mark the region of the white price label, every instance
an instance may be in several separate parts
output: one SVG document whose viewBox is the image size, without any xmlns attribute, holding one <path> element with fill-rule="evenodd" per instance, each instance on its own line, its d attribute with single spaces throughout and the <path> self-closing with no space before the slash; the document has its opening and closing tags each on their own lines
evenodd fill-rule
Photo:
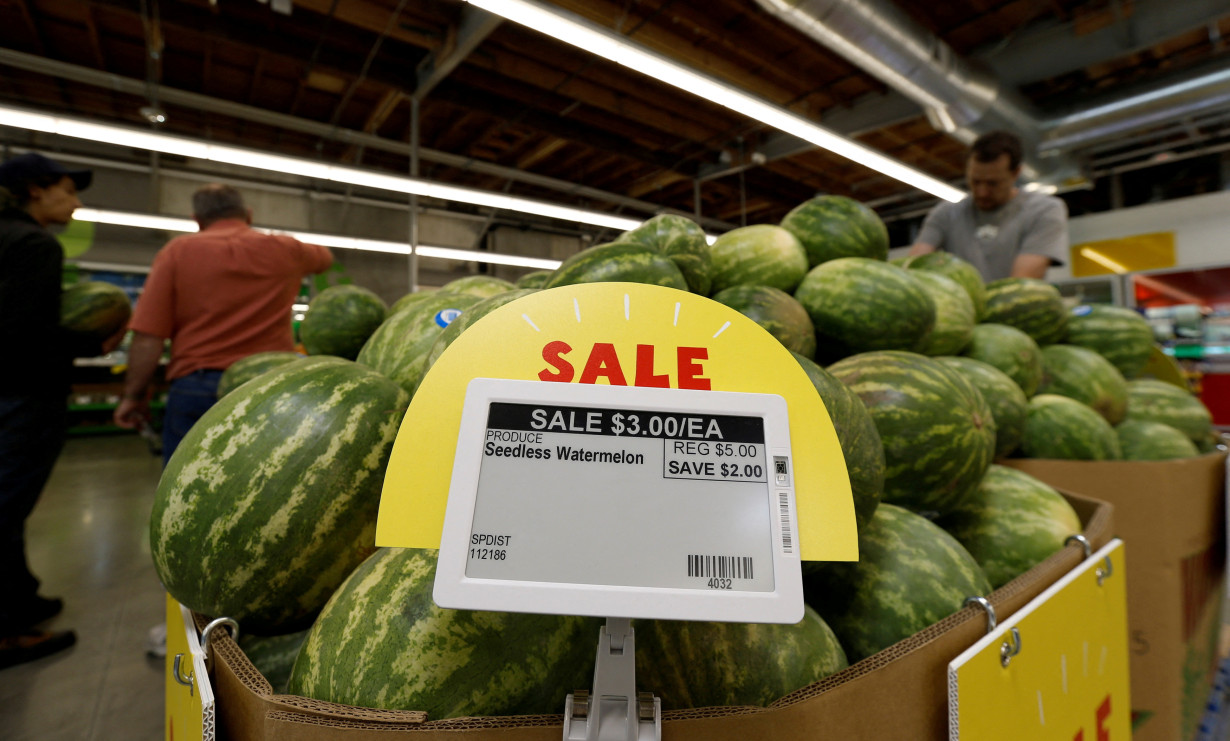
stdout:
<svg viewBox="0 0 1230 741">
<path fill-rule="evenodd" d="M 791 462 L 784 401 L 774 395 L 568 385 L 476 379 L 468 391 L 442 542 L 436 599 L 442 606 L 626 616 L 785 622 L 801 618 L 801 579 L 795 552 Z M 783 606 L 797 598 L 797 609 Z M 759 614 L 751 619 L 726 616 Z"/>
</svg>

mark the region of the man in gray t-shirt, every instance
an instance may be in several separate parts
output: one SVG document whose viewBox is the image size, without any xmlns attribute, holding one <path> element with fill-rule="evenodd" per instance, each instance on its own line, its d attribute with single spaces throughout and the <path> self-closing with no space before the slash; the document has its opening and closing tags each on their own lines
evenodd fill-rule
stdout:
<svg viewBox="0 0 1230 741">
<path fill-rule="evenodd" d="M 1015 184 L 1020 173 L 1021 147 L 1019 139 L 1008 132 L 995 131 L 976 139 L 967 162 L 967 180 L 972 194 L 957 203 L 941 203 L 929 213 L 909 254 L 918 255 L 940 250 L 949 252 L 973 264 L 987 281 L 1013 276 L 1043 278 L 1049 266 L 1065 264 L 1068 247 L 1066 203 L 1054 196 L 1019 190 Z"/>
</svg>

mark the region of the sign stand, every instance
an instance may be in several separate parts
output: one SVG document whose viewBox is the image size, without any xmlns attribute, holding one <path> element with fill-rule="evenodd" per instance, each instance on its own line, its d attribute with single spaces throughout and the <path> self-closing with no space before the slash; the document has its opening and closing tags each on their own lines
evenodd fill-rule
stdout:
<svg viewBox="0 0 1230 741">
<path fill-rule="evenodd" d="M 580 690 L 568 695 L 565 703 L 563 741 L 658 741 L 661 737 L 661 700 L 648 692 L 637 693 L 635 678 L 635 644 L 634 631 L 629 618 L 608 618 L 600 631 L 592 693 Z"/>
</svg>

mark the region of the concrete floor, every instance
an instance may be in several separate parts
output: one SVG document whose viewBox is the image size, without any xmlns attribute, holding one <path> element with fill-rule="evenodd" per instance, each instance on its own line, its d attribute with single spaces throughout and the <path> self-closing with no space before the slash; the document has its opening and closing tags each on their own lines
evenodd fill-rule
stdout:
<svg viewBox="0 0 1230 741">
<path fill-rule="evenodd" d="M 77 646 L 35 662 L 0 670 L 0 739 L 7 741 L 86 741 L 118 739 L 153 741 L 163 738 L 163 661 L 145 656 L 148 629 L 164 620 L 165 596 L 152 567 L 148 541 L 148 517 L 161 469 L 160 459 L 151 455 L 144 441 L 134 434 L 70 439 L 26 528 L 31 568 L 42 581 L 41 594 L 64 598 L 65 609 L 47 627 L 76 630 Z"/>
</svg>

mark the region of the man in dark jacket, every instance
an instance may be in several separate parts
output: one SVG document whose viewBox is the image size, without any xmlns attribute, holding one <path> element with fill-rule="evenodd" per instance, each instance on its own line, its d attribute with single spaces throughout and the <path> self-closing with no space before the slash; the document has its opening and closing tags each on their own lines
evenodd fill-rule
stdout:
<svg viewBox="0 0 1230 741">
<path fill-rule="evenodd" d="M 72 356 L 96 355 L 115 349 L 124 332 L 102 343 L 66 333 L 59 325 L 63 253 L 59 243 L 46 227 L 67 224 L 81 203 L 76 193 L 91 184 L 92 172 L 71 170 L 39 154 L 23 154 L 0 164 L 0 344 L 7 358 L 0 365 L 0 577 L 6 594 L 0 602 L 0 668 L 36 659 L 71 646 L 76 641 L 72 631 L 39 631 L 36 626 L 62 611 L 62 601 L 38 596 L 39 582 L 29 570 L 25 552 L 25 522 L 33 509 L 63 445 L 67 426 L 67 402 Z"/>
</svg>

